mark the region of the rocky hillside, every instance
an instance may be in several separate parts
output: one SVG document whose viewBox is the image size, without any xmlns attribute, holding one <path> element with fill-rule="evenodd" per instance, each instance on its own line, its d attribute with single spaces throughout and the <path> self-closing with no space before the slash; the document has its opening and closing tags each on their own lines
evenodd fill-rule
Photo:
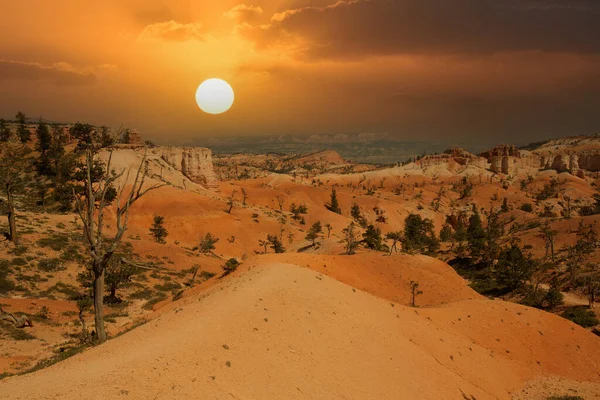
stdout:
<svg viewBox="0 0 600 400">
<path fill-rule="evenodd" d="M 174 186 L 184 188 L 195 185 L 208 189 L 216 188 L 218 184 L 217 178 L 213 168 L 212 153 L 210 149 L 198 147 L 187 147 L 161 146 L 148 148 L 134 145 L 115 145 L 101 154 L 102 159 L 107 159 L 112 150 L 112 164 L 116 171 L 139 164 L 146 151 L 150 177 L 168 183 Z"/>
<path fill-rule="evenodd" d="M 214 163 L 217 175 L 221 180 L 236 179 L 246 179 L 266 176 L 270 173 L 279 173 L 307 177 L 328 172 L 347 174 L 377 169 L 372 165 L 352 163 L 346 160 L 333 150 L 326 150 L 307 154 L 279 154 L 273 153 L 253 155 L 247 154 L 220 155 L 215 157 Z"/>
</svg>

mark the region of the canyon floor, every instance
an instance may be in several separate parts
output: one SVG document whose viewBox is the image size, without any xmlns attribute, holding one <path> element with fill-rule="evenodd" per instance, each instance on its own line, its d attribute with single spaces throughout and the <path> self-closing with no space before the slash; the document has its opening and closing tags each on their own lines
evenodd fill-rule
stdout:
<svg viewBox="0 0 600 400">
<path fill-rule="evenodd" d="M 509 296 L 482 296 L 448 264 L 455 257 L 453 244 L 443 242 L 436 257 L 369 250 L 360 246 L 355 255 L 344 255 L 343 231 L 354 219 L 350 210 L 357 203 L 364 218 L 385 233 L 403 230 L 406 216 L 415 213 L 432 220 L 437 233 L 456 211 L 508 207 L 499 217 L 507 230 L 538 260 L 547 256 L 540 230 L 546 221 L 556 233 L 554 242 L 557 252 L 575 242 L 578 224 L 595 224 L 600 215 L 581 215 L 576 210 L 591 205 L 599 182 L 596 176 L 575 174 L 523 164 L 511 174 L 494 173 L 488 167 L 437 159 L 386 168 L 349 167 L 342 173 L 343 161 L 328 154 L 313 174 L 274 173 L 252 164 L 248 179 L 235 179 L 230 167 L 210 189 L 188 179 L 181 171 L 151 160 L 149 181 L 170 183 L 146 195 L 133 206 L 123 249 L 143 268 L 116 292 L 121 301 L 106 305 L 106 322 L 110 340 L 95 347 L 80 346 L 77 338 L 81 328 L 74 296 L 82 290 L 77 278 L 85 255 L 81 226 L 75 215 L 35 211 L 20 211 L 17 219 L 23 235 L 20 246 L 0 241 L 1 278 L 14 284 L 0 295 L 0 305 L 6 312 L 30 314 L 35 326 L 19 329 L 0 324 L 0 399 L 188 398 L 245 399 L 547 399 L 553 396 L 578 396 L 585 399 L 600 399 L 600 336 L 558 315 L 567 308 L 588 304 L 582 292 L 565 288 L 565 304 L 553 312 L 528 307 Z M 125 168 L 142 160 L 138 150 L 120 149 L 114 152 L 114 168 Z M 155 215 L 163 216 L 168 235 L 164 244 L 155 242 L 148 232 Z M 270 235 L 279 235 L 287 251 L 279 255 L 258 242 Z M 332 227 L 321 234 L 314 245 L 304 236 L 317 220 Z M 207 233 L 218 239 L 213 250 L 202 254 L 197 247 Z M 235 272 L 221 278 L 224 263 L 233 257 L 241 263 Z M 326 209 L 333 188 L 337 193 L 341 215 Z M 306 205 L 306 213 L 294 216 L 290 205 Z M 550 187 L 556 192 L 540 201 L 539 193 Z M 410 282 L 420 283 L 414 305 Z M 114 214 L 107 216 L 107 231 L 114 230 Z M 600 252 L 594 251 L 589 262 L 600 262 Z M 88 326 L 93 326 L 93 314 L 84 314 Z M 471 188 L 465 197 L 464 186 L 468 184 Z M 542 286 L 550 283 L 539 276 Z M 554 275 L 565 273 L 557 267 Z"/>
</svg>

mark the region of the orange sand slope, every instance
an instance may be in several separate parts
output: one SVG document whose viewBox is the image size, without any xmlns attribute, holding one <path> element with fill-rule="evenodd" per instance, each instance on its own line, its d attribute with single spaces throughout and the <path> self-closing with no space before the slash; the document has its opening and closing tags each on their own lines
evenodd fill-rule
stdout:
<svg viewBox="0 0 600 400">
<path fill-rule="evenodd" d="M 510 393 L 520 389 L 529 381 L 558 373 L 566 379 L 596 382 L 587 385 L 600 393 L 600 347 L 597 337 L 561 318 L 517 305 L 487 300 L 467 300 L 431 309 L 416 309 L 402 306 L 360 291 L 310 269 L 282 263 L 266 263 L 220 283 L 206 297 L 192 297 L 147 324 L 91 350 L 48 368 L 26 376 L 8 378 L 0 383 L 0 399 L 87 399 L 110 398 L 147 399 L 445 399 L 510 399 Z"/>
<path fill-rule="evenodd" d="M 466 281 L 461 277 L 445 262 L 426 256 L 420 255 L 414 256 L 396 253 L 392 255 L 373 252 L 366 252 L 356 256 L 338 255 L 319 255 L 292 253 L 259 255 L 248 260 L 243 264 L 250 266 L 280 262 L 304 266 L 331 277 L 354 288 L 403 305 L 411 305 L 411 291 L 409 285 L 411 281 L 419 282 L 419 290 L 424 292 L 417 297 L 417 305 L 423 307 L 436 306 L 462 300 L 479 299 L 484 298 L 468 286 Z"/>
</svg>

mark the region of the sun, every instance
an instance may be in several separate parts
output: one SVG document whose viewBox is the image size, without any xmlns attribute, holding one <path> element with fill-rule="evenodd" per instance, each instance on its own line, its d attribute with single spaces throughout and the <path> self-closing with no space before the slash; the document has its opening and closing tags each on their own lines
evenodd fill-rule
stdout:
<svg viewBox="0 0 600 400">
<path fill-rule="evenodd" d="M 231 86 L 225 81 L 221 79 L 213 78 L 206 80 L 200 84 L 196 92 L 196 101 L 201 110 L 210 114 L 220 114 L 229 110 L 234 102 L 234 92 Z"/>
</svg>

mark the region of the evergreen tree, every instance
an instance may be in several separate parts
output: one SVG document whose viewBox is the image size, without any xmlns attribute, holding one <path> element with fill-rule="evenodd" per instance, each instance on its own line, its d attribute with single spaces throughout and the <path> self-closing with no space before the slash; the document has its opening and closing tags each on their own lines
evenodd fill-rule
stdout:
<svg viewBox="0 0 600 400">
<path fill-rule="evenodd" d="M 353 203 L 351 209 L 351 215 L 356 222 L 363 228 L 367 227 L 368 223 L 367 219 L 363 216 L 362 216 L 360 208 L 358 204 L 357 203 Z"/>
<path fill-rule="evenodd" d="M 209 232 L 201 239 L 199 248 L 201 253 L 211 253 L 216 248 L 215 245 L 219 240 L 219 238 L 213 237 L 211 233 Z"/>
<path fill-rule="evenodd" d="M 330 203 L 326 204 L 326 208 L 330 211 L 335 213 L 340 214 L 342 213 L 337 197 L 336 189 L 332 187 L 332 190 L 330 198 Z"/>
<path fill-rule="evenodd" d="M 473 209 L 473 213 L 469 219 L 469 223 L 466 234 L 466 238 L 468 242 L 468 248 L 470 256 L 475 259 L 479 259 L 484 251 L 486 237 L 481 217 L 474 204 Z"/>
<path fill-rule="evenodd" d="M 102 126 L 100 129 L 100 144 L 102 148 L 108 147 L 113 145 L 115 143 L 115 139 L 111 133 L 111 132 L 110 128 L 106 126 Z"/>
<path fill-rule="evenodd" d="M 225 276 L 233 272 L 238 268 L 240 264 L 237 259 L 233 258 L 229 258 L 222 267 L 225 273 L 221 276 Z"/>
<path fill-rule="evenodd" d="M 7 123 L 4 119 L 0 119 L 0 142 L 6 142 L 10 139 L 11 133 L 10 129 Z"/>
<path fill-rule="evenodd" d="M 457 242 L 462 242 L 467 240 L 467 229 L 468 227 L 465 223 L 466 216 L 465 216 L 464 212 L 461 212 L 458 216 L 456 225 L 455 229 L 454 238 Z"/>
<path fill-rule="evenodd" d="M 383 239 L 381 235 L 381 230 L 372 224 L 371 223 L 363 234 L 363 242 L 367 248 L 374 250 L 378 250 L 379 251 L 384 249 L 384 246 L 382 242 Z"/>
<path fill-rule="evenodd" d="M 322 226 L 319 220 L 312 225 L 307 234 L 305 237 L 306 240 L 308 240 L 312 241 L 312 245 L 315 246 L 316 244 L 316 240 L 319 236 L 319 234 L 323 232 Z"/>
<path fill-rule="evenodd" d="M 499 218 L 499 213 L 491 208 L 487 216 L 487 223 L 485 233 L 484 251 L 482 255 L 482 260 L 490 267 L 498 257 L 501 250 L 500 241 L 504 233 L 504 227 Z"/>
<path fill-rule="evenodd" d="M 448 242 L 452 239 L 453 233 L 452 227 L 447 223 L 445 223 L 440 232 L 440 241 L 443 242 Z"/>
<path fill-rule="evenodd" d="M 359 243 L 358 238 L 358 234 L 355 223 L 351 222 L 349 226 L 343 229 L 342 234 L 343 232 L 344 236 L 343 242 L 345 243 L 346 254 L 349 255 L 355 254 L 355 251 Z"/>
<path fill-rule="evenodd" d="M 511 291 L 515 290 L 531 278 L 535 263 L 533 259 L 523 253 L 517 242 L 513 242 L 510 246 L 505 248 L 500 252 L 497 263 L 494 268 L 494 276 L 497 282 Z"/>
<path fill-rule="evenodd" d="M 36 163 L 36 168 L 39 174 L 45 176 L 50 176 L 52 173 L 52 168 L 50 159 L 48 156 L 48 151 L 51 147 L 52 143 L 52 137 L 48 127 L 45 123 L 40 120 L 36 129 L 36 133 L 37 139 L 36 149 L 40 152 L 40 156 Z"/>
<path fill-rule="evenodd" d="M 359 220 L 361 217 L 361 211 L 359 206 L 357 203 L 353 203 L 351 207 L 351 215 L 355 221 L 359 221 Z"/>
<path fill-rule="evenodd" d="M 37 143 L 37 149 L 41 154 L 43 158 L 46 154 L 46 152 L 50 149 L 52 142 L 52 138 L 47 124 L 40 120 L 38 124 L 36 129 Z"/>
<path fill-rule="evenodd" d="M 154 218 L 153 223 L 150 229 L 150 232 L 156 242 L 162 244 L 166 243 L 165 239 L 168 235 L 168 231 L 164 226 L 164 216 L 155 215 Z"/>
<path fill-rule="evenodd" d="M 277 235 L 268 235 L 267 238 L 268 243 L 269 242 L 270 246 L 274 251 L 276 253 L 284 253 L 286 249 L 283 245 L 283 244 Z"/>
<path fill-rule="evenodd" d="M 21 142 L 22 143 L 26 143 L 29 141 L 30 137 L 30 133 L 29 129 L 26 128 L 26 118 L 25 114 L 20 111 L 16 114 L 16 116 L 15 117 L 18 123 L 17 132 L 17 134 Z"/>
<path fill-rule="evenodd" d="M 501 212 L 503 213 L 507 213 L 510 209 L 508 205 L 508 199 L 505 197 L 503 200 L 503 202 L 501 208 Z"/>
<path fill-rule="evenodd" d="M 405 225 L 402 239 L 401 239 L 403 251 L 409 253 L 417 252 L 418 253 L 433 254 L 439 247 L 439 242 L 436 237 L 434 230 L 434 225 L 432 220 L 426 218 L 422 218 L 420 215 L 411 213 L 405 220 Z"/>
</svg>

